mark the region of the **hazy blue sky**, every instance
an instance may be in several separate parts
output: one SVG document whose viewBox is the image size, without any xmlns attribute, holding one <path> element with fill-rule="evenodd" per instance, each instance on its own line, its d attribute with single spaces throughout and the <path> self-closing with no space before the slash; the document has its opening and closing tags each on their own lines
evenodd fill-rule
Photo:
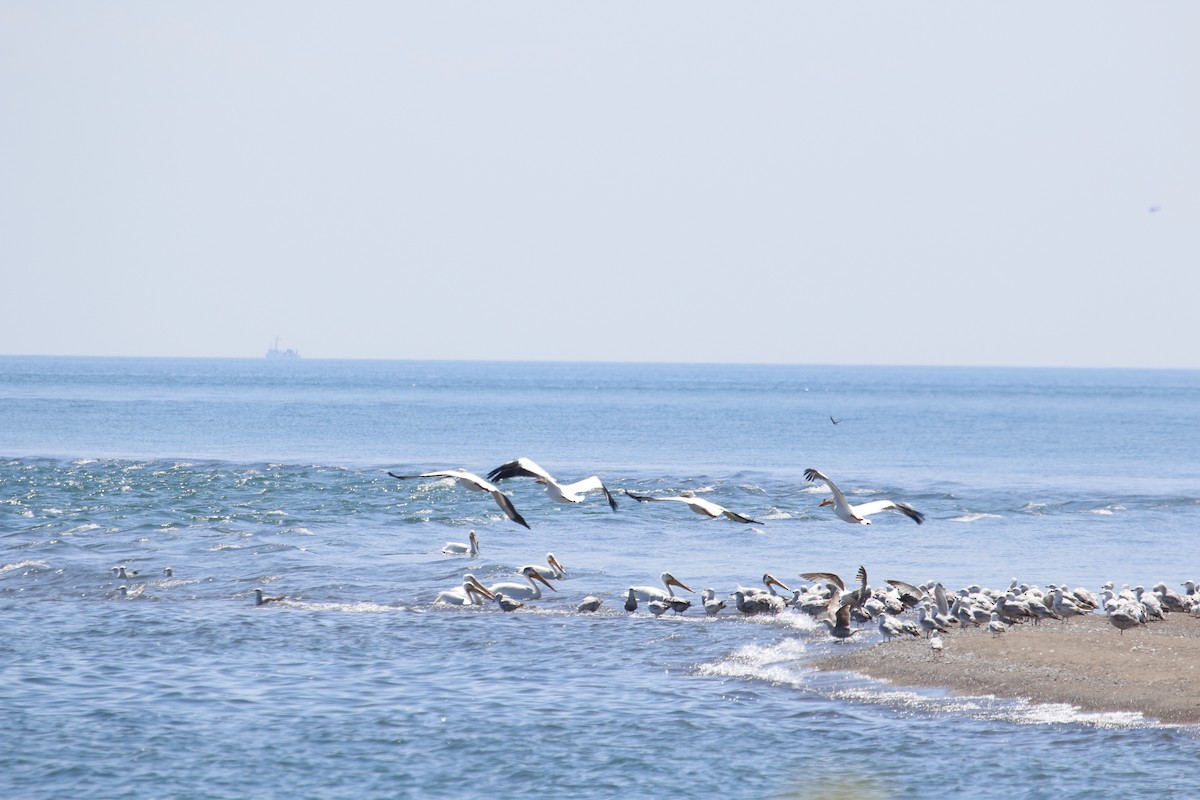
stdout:
<svg viewBox="0 0 1200 800">
<path fill-rule="evenodd" d="M 494 2 L 0 2 L 0 244 L 5 294 L 0 354 L 261 356 L 277 334 L 307 357 L 1200 367 L 1200 2 Z"/>
</svg>

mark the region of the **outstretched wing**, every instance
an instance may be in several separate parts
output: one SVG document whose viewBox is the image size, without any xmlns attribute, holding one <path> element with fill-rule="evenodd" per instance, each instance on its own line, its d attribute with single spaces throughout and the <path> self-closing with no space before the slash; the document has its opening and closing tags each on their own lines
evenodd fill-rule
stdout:
<svg viewBox="0 0 1200 800">
<path fill-rule="evenodd" d="M 596 476 L 591 476 L 581 480 L 561 487 L 564 493 L 582 493 L 599 490 L 603 492 L 612 510 L 616 512 L 617 506 L 616 501 L 601 480 Z"/>
<path fill-rule="evenodd" d="M 807 468 L 804 473 L 805 479 L 811 482 L 818 481 L 824 482 L 833 494 L 836 500 L 843 506 L 850 506 L 844 495 L 838 487 L 825 475 L 813 468 Z M 858 509 L 856 505 L 855 509 L 856 513 Z"/>
<path fill-rule="evenodd" d="M 854 506 L 854 512 L 863 517 L 885 511 L 892 511 L 901 513 L 919 524 L 924 522 L 924 514 L 908 506 L 889 500 L 877 500 Z"/>
<path fill-rule="evenodd" d="M 491 493 L 497 504 L 509 519 L 529 529 L 529 525 L 517 511 L 511 500 L 501 490 L 493 488 Z"/>
<path fill-rule="evenodd" d="M 518 477 L 528 477 L 553 481 L 553 477 L 531 459 L 522 457 L 501 465 L 488 473 L 488 479 L 492 481 Z"/>
<path fill-rule="evenodd" d="M 845 591 L 845 585 L 842 579 L 836 573 L 822 572 L 808 572 L 799 574 L 801 578 L 811 581 L 821 581 L 830 582 L 837 586 L 839 590 Z"/>
<path fill-rule="evenodd" d="M 752 524 L 763 524 L 754 520 L 727 509 L 723 509 L 724 516 L 736 522 Z"/>
</svg>

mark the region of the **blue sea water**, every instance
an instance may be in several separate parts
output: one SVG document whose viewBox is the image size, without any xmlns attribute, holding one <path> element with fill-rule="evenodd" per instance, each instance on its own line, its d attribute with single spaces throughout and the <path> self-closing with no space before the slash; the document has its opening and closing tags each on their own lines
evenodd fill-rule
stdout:
<svg viewBox="0 0 1200 800">
<path fill-rule="evenodd" d="M 1179 583 L 1200 573 L 1200 372 L 1183 371 L 45 358 L 0 357 L 0 796 L 5 798 L 453 798 L 567 792 L 578 799 L 641 795 L 910 798 L 1190 794 L 1200 779 L 1199 730 L 1123 715 L 903 689 L 848 675 L 817 673 L 807 665 L 838 645 L 802 615 L 654 617 L 621 609 L 624 589 L 669 571 L 697 590 L 757 584 L 764 571 L 798 584 L 798 572 L 822 570 L 959 585 L 1066 582 L 1074 585 Z M 618 499 L 615 514 L 599 496 L 579 505 L 554 504 L 532 480 L 502 484 L 531 527 L 510 523 L 489 497 L 438 480 L 396 481 L 385 474 L 462 467 L 478 473 L 525 455 L 565 480 L 599 474 Z M 569 569 L 556 591 L 516 613 L 433 604 L 468 571 L 492 584 L 551 552 Z M 824 471 L 858 500 L 892 496 L 926 513 L 924 526 L 887 514 L 868 527 L 844 525 L 818 504 L 828 492 L 803 480 L 806 466 Z M 697 516 L 675 503 L 635 503 L 622 493 L 669 494 L 686 489 L 761 521 L 753 526 Z M 474 558 L 440 553 L 446 540 L 463 541 L 475 529 L 483 550 Z M 606 600 L 598 614 L 576 614 L 574 604 L 591 592 Z M 286 600 L 256 608 L 255 587 Z M 111 570 L 120 563 L 140 574 L 122 581 Z"/>
</svg>

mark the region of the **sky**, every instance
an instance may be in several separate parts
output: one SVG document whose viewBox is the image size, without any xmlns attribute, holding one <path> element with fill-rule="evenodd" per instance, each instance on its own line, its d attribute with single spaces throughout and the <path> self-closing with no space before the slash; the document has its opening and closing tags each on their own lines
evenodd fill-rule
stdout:
<svg viewBox="0 0 1200 800">
<path fill-rule="evenodd" d="M 309 358 L 1200 368 L 1200 47 L 1200 2 L 1148 2 L 503 2 L 295 1 L 0 2 L 0 272 L 5 290 L 0 355 L 260 357 L 275 340 Z"/>
</svg>

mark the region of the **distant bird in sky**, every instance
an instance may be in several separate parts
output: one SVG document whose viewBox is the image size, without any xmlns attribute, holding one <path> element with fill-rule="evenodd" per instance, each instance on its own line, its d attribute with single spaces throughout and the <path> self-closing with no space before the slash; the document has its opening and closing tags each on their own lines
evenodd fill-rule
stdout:
<svg viewBox="0 0 1200 800">
<path fill-rule="evenodd" d="M 517 511 L 509 498 L 497 487 L 475 474 L 462 469 L 454 469 L 423 473 L 418 475 L 399 475 L 389 471 L 388 475 L 399 480 L 404 480 L 420 478 L 449 478 L 455 480 L 460 486 L 476 491 L 485 491 L 490 493 L 497 504 L 509 519 L 527 528 L 531 527 Z"/>
<path fill-rule="evenodd" d="M 839 419 L 835 419 L 831 414 L 829 418 L 833 425 L 838 425 L 845 420 Z"/>
<path fill-rule="evenodd" d="M 807 481 L 823 481 L 833 494 L 833 498 L 824 501 L 819 505 L 823 506 L 832 504 L 836 515 L 845 522 L 868 525 L 872 523 L 865 517 L 883 511 L 894 511 L 903 514 L 918 524 L 924 523 L 924 515 L 911 507 L 889 500 L 879 500 L 857 505 L 850 504 L 839 488 L 823 474 L 809 467 L 804 474 Z"/>
</svg>

